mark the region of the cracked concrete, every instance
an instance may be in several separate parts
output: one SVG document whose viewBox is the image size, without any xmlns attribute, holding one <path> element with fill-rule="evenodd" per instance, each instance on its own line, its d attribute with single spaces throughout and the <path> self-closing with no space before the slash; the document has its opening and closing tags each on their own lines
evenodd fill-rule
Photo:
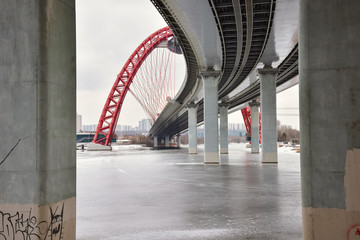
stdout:
<svg viewBox="0 0 360 240">
<path fill-rule="evenodd" d="M 10 155 L 18 145 L 20 143 L 21 139 L 18 140 L 18 141 L 11 149 L 0 163 L 0 167 Z"/>
</svg>

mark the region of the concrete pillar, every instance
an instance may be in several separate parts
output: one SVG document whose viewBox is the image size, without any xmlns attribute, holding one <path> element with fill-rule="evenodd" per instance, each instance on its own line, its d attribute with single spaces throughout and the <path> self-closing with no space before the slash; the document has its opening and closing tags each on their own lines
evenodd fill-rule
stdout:
<svg viewBox="0 0 360 240">
<path fill-rule="evenodd" d="M 251 109 L 251 153 L 255 154 L 259 153 L 259 109 L 260 103 L 256 102 L 257 101 L 253 101 L 249 103 L 249 105 Z"/>
<path fill-rule="evenodd" d="M 197 152 L 197 109 L 198 105 L 194 103 L 191 103 L 187 105 L 188 109 L 188 134 L 189 150 L 189 154 L 196 154 Z"/>
<path fill-rule="evenodd" d="M 264 67 L 263 69 L 259 69 L 258 72 L 260 79 L 260 84 L 261 110 L 261 120 L 262 142 L 262 148 L 261 155 L 263 163 L 278 163 L 277 154 L 277 144 L 276 105 L 276 80 L 278 69 Z"/>
<path fill-rule="evenodd" d="M 360 52 L 360 30 L 359 26 L 360 18 L 360 5 L 358 0 L 338 1 L 314 0 L 304 0 L 300 2 L 299 49 L 299 72 L 301 151 L 302 198 L 304 239 L 308 240 L 319 239 L 360 239 L 360 118 L 360 64 L 359 60 Z"/>
<path fill-rule="evenodd" d="M 169 136 L 165 136 L 165 147 L 169 147 L 169 144 L 170 140 Z"/>
<path fill-rule="evenodd" d="M 220 73 L 220 71 L 210 70 L 199 72 L 204 84 L 204 164 L 219 164 L 219 157 L 218 134 L 218 80 Z"/>
<path fill-rule="evenodd" d="M 180 148 L 180 139 L 181 135 L 179 134 L 177 134 L 177 147 Z"/>
<path fill-rule="evenodd" d="M 1 111 L 0 124 L 1 128 L 0 151 L 0 239 L 29 239 L 36 235 L 39 240 L 55 236 L 45 229 L 58 229 L 57 238 L 75 240 L 76 202 L 76 153 L 75 149 L 76 115 L 76 73 L 75 0 L 69 0 L 65 3 L 59 0 L 47 1 L 33 1 L 14 0 L 10 1 L 1 1 L 0 16 L 1 41 L 0 46 L 0 107 Z"/>
<path fill-rule="evenodd" d="M 220 154 L 228 154 L 228 110 L 229 104 L 227 103 L 223 102 L 219 104 L 220 120 Z"/>
<path fill-rule="evenodd" d="M 157 148 L 158 146 L 158 136 L 154 136 L 154 147 Z"/>
</svg>

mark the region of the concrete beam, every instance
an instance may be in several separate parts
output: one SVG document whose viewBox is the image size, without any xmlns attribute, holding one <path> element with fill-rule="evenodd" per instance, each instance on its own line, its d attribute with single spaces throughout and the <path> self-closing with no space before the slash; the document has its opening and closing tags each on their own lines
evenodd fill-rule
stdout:
<svg viewBox="0 0 360 240">
<path fill-rule="evenodd" d="M 201 71 L 200 76 L 202 77 L 204 88 L 204 152 L 204 164 L 219 164 L 219 157 L 218 134 L 218 80 L 220 75 L 220 71 L 210 70 L 205 71 Z"/>
<path fill-rule="evenodd" d="M 223 102 L 219 104 L 220 122 L 220 154 L 228 154 L 228 110 L 229 104 L 225 102 Z"/>
<path fill-rule="evenodd" d="M 170 145 L 169 146 L 170 140 L 169 136 L 165 136 L 165 147 L 169 147 Z"/>
<path fill-rule="evenodd" d="M 95 144 L 97 143 L 90 142 L 88 145 L 88 146 L 87 150 L 90 151 L 111 151 L 112 149 L 112 147 L 110 146 L 106 146 L 99 144 Z"/>
<path fill-rule="evenodd" d="M 188 148 L 189 154 L 197 154 L 197 109 L 198 105 L 193 103 L 191 103 L 187 105 L 188 113 L 188 134 L 189 150 Z"/>
<path fill-rule="evenodd" d="M 75 0 L 67 0 L 65 5 L 61 0 L 45 1 L 33 1 L 13 0 L 1 2 L 0 15 L 1 30 L 0 59 L 1 68 L 0 75 L 0 107 L 1 111 L 0 124 L 2 137 L 0 141 L 0 235 L 5 239 L 24 239 L 20 229 L 33 229 L 33 234 L 37 234 L 41 239 L 45 239 L 47 231 L 38 230 L 57 228 L 62 239 L 75 239 L 76 201 L 76 154 L 75 150 L 76 114 L 76 67 Z M 20 224 L 16 219 L 10 216 L 21 216 L 21 228 L 14 229 Z M 6 232 L 1 227 L 6 225 Z"/>
<path fill-rule="evenodd" d="M 251 153 L 256 154 L 260 153 L 259 152 L 259 109 L 260 103 L 256 102 L 257 101 L 253 101 L 249 103 L 249 105 L 251 109 Z"/>
<path fill-rule="evenodd" d="M 157 148 L 158 146 L 158 137 L 156 136 L 154 136 L 153 140 L 154 138 L 154 147 Z"/>
<path fill-rule="evenodd" d="M 180 148 L 180 137 L 181 137 L 180 133 L 178 134 L 177 135 L 177 147 Z"/>
<path fill-rule="evenodd" d="M 299 70 L 301 150 L 302 199 L 304 239 L 358 239 L 360 226 L 360 111 L 360 64 L 359 60 L 360 52 L 360 30 L 359 26 L 360 18 L 360 5 L 357 0 L 339 1 L 313 0 L 304 0 L 300 2 L 299 49 Z"/>
<path fill-rule="evenodd" d="M 278 163 L 277 154 L 277 145 L 276 106 L 276 80 L 278 69 L 264 67 L 263 69 L 259 69 L 258 72 L 260 79 L 260 85 L 261 111 L 261 124 L 262 146 L 261 157 L 263 163 Z"/>
</svg>

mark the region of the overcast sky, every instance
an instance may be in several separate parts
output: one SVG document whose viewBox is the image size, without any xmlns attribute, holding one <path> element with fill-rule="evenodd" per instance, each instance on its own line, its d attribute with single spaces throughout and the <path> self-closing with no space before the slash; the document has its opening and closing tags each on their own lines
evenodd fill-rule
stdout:
<svg viewBox="0 0 360 240">
<path fill-rule="evenodd" d="M 117 75 L 131 54 L 142 41 L 152 33 L 167 25 L 161 16 L 149 0 L 105 0 L 101 1 L 95 0 L 76 0 L 77 42 L 77 112 L 83 116 L 83 124 L 97 124 L 104 104 Z M 299 128 L 298 111 L 298 87 L 296 86 L 277 95 L 278 118 L 282 124 L 291 125 L 296 128 Z M 125 102 L 121 111 L 118 124 L 137 126 L 139 120 L 146 118 L 145 114 L 141 107 L 131 95 L 127 94 Z M 243 123 L 240 111 L 229 115 L 229 123 Z"/>
</svg>

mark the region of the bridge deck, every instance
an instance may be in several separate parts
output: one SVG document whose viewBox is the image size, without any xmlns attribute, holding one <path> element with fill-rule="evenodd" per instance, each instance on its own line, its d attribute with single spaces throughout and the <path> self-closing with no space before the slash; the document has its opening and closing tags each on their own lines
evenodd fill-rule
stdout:
<svg viewBox="0 0 360 240">
<path fill-rule="evenodd" d="M 222 155 L 220 166 L 203 166 L 203 147 L 199 145 L 199 155 L 188 155 L 187 148 L 176 150 L 155 150 L 133 149 L 121 150 L 115 147 L 113 152 L 78 152 L 77 235 L 77 239 L 130 239 L 135 240 L 142 239 L 155 240 L 176 239 L 287 239 L 302 239 L 299 154 L 279 148 L 279 165 L 263 165 L 256 155 L 250 155 L 250 149 L 245 149 L 245 144 L 229 144 L 229 155 Z M 123 149 L 131 146 L 122 146 Z"/>
</svg>

